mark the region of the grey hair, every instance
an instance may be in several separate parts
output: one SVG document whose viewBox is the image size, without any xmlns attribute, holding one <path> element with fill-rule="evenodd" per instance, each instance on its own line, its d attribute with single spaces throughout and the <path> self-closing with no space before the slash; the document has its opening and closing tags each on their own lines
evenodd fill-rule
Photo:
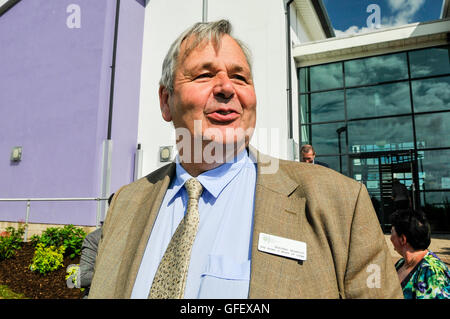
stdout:
<svg viewBox="0 0 450 319">
<path fill-rule="evenodd" d="M 182 42 L 187 39 L 192 37 L 193 41 L 189 43 L 184 52 L 183 59 L 187 57 L 191 51 L 200 45 L 211 42 L 216 50 L 220 49 L 221 39 L 224 35 L 231 35 L 232 29 L 231 23 L 227 20 L 218 20 L 220 21 L 202 23 L 204 22 L 196 23 L 180 35 L 171 45 L 162 65 L 162 74 L 159 84 L 167 89 L 170 95 L 173 93 L 175 72 L 178 66 L 178 59 Z M 245 56 L 251 72 L 252 68 L 251 54 L 249 48 L 241 41 L 233 37 L 242 50 Z"/>
</svg>

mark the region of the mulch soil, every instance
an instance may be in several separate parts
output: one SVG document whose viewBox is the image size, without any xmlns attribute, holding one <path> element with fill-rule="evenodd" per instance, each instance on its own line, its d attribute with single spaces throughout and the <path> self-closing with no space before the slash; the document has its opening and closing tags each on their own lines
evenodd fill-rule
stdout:
<svg viewBox="0 0 450 319">
<path fill-rule="evenodd" d="M 18 250 L 15 256 L 6 260 L 0 261 L 0 285 L 6 285 L 12 292 L 23 294 L 26 298 L 33 299 L 79 299 L 83 297 L 83 293 L 80 289 L 72 288 L 74 289 L 67 288 L 65 277 L 66 275 L 66 268 L 71 264 L 79 264 L 79 256 L 72 260 L 68 257 L 64 257 L 64 267 L 44 275 L 37 272 L 33 272 L 29 269 L 34 253 L 34 248 L 30 242 L 25 242 L 20 250 Z"/>
</svg>

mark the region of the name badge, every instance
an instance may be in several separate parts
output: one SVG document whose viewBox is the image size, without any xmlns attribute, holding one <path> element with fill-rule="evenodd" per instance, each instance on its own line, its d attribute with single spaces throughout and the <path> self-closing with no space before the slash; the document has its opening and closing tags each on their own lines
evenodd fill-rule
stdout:
<svg viewBox="0 0 450 319">
<path fill-rule="evenodd" d="M 273 235 L 266 234 L 261 232 L 259 235 L 258 250 L 269 253 L 279 255 L 286 257 L 305 261 L 307 254 L 307 248 L 305 242 L 298 241 Z"/>
</svg>

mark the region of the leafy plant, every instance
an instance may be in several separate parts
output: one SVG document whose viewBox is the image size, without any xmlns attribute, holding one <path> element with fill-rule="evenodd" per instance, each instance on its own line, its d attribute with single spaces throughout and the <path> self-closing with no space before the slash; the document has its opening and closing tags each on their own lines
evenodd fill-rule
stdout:
<svg viewBox="0 0 450 319">
<path fill-rule="evenodd" d="M 16 293 L 14 292 L 6 286 L 4 285 L 0 285 L 0 299 L 26 299 L 26 297 L 22 294 Z"/>
<path fill-rule="evenodd" d="M 63 240 L 61 237 L 60 233 L 60 229 L 56 227 L 49 227 L 44 231 L 40 237 L 39 242 L 40 243 L 42 244 L 46 247 L 55 246 L 61 246 Z"/>
<path fill-rule="evenodd" d="M 25 231 L 25 227 L 20 223 L 17 230 L 13 227 L 7 227 L 5 231 L 0 234 L 0 261 L 6 259 L 10 258 L 16 255 L 17 250 L 21 249 L 23 241 L 23 236 Z"/>
<path fill-rule="evenodd" d="M 0 231 L 0 237 L 7 237 L 11 234 L 10 233 L 6 231 L 2 231 L 1 233 Z"/>
<path fill-rule="evenodd" d="M 64 246 L 56 247 L 55 246 L 45 247 L 43 243 L 38 243 L 36 247 L 34 255 L 30 269 L 33 271 L 37 271 L 44 275 L 57 269 L 63 266 L 64 254 L 65 248 Z"/>
<path fill-rule="evenodd" d="M 40 240 L 40 236 L 36 234 L 32 236 L 29 239 L 29 240 L 34 248 L 35 247 L 36 247 Z"/>
<path fill-rule="evenodd" d="M 74 225 L 67 225 L 62 229 L 60 230 L 62 239 L 63 239 L 63 244 L 66 250 L 66 254 L 72 259 L 81 254 L 81 249 L 85 236 L 86 238 L 86 233 L 83 229 L 75 227 Z"/>
<path fill-rule="evenodd" d="M 54 227 L 49 227 L 43 232 L 41 236 L 35 235 L 31 237 L 31 241 L 35 247 L 39 244 L 41 244 L 45 247 L 56 246 L 54 247 L 65 246 L 65 251 L 64 256 L 68 256 L 72 259 L 81 254 L 81 247 L 84 239 L 87 233 L 81 228 L 76 227 L 70 223 L 70 225 L 66 225 L 62 228 Z"/>
</svg>

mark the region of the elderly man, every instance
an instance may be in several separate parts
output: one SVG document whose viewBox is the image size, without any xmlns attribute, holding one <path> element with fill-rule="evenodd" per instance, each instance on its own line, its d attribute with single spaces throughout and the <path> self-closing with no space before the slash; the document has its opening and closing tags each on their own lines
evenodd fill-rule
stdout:
<svg viewBox="0 0 450 319">
<path fill-rule="evenodd" d="M 402 293 L 389 251 L 365 187 L 361 184 L 331 170 L 302 163 L 279 160 L 263 155 L 248 145 L 256 120 L 256 99 L 248 51 L 240 41 L 231 36 L 231 26 L 227 20 L 194 24 L 174 42 L 165 58 L 159 92 L 162 117 L 175 126 L 179 153 L 175 162 L 161 168 L 116 192 L 105 221 L 89 298 L 402 298 Z"/>
</svg>

